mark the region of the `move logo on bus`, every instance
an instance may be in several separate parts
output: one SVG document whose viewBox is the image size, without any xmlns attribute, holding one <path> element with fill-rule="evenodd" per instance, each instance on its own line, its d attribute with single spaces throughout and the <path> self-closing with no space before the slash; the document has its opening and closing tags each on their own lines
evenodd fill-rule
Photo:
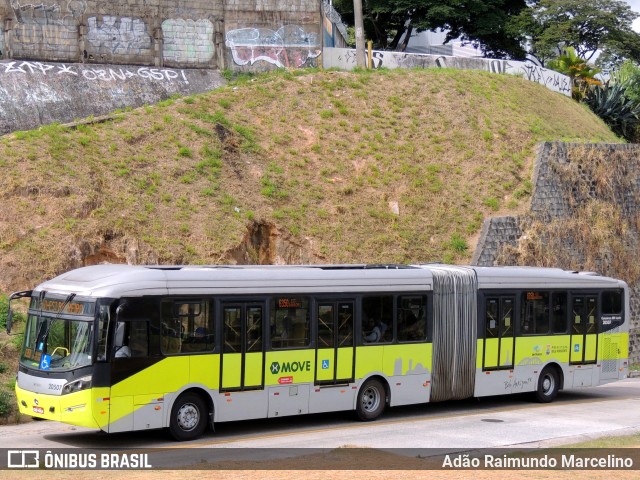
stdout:
<svg viewBox="0 0 640 480">
<path fill-rule="evenodd" d="M 305 361 L 283 362 L 282 363 L 273 361 L 270 367 L 272 374 L 286 373 L 305 372 L 303 371 L 310 372 L 311 370 L 311 361 Z"/>
</svg>

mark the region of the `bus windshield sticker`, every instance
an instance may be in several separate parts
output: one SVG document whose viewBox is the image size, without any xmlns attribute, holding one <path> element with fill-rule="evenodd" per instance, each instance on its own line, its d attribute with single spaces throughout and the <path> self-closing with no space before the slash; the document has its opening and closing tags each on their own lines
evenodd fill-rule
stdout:
<svg viewBox="0 0 640 480">
<path fill-rule="evenodd" d="M 50 368 L 51 356 L 47 354 L 44 354 L 41 358 L 40 365 L 40 369 L 43 370 L 49 370 Z"/>
</svg>

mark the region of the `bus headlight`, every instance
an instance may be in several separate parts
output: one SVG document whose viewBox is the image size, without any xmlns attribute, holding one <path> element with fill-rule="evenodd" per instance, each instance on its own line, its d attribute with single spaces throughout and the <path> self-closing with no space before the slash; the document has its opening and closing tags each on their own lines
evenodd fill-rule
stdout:
<svg viewBox="0 0 640 480">
<path fill-rule="evenodd" d="M 92 380 L 91 376 L 86 376 L 76 380 L 72 381 L 65 384 L 62 390 L 62 395 L 68 394 L 83 390 L 91 387 Z"/>
</svg>

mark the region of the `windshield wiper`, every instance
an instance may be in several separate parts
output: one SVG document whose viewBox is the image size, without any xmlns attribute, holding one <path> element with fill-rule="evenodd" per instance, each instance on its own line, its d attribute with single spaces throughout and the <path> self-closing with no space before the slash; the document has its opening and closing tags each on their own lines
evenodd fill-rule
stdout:
<svg viewBox="0 0 640 480">
<path fill-rule="evenodd" d="M 38 350 L 44 351 L 44 346 L 47 342 L 48 336 L 53 324 L 58 320 L 66 307 L 73 299 L 76 295 L 75 293 L 71 293 L 66 299 L 54 318 L 50 322 L 44 334 L 40 339 L 40 342 L 43 348 Z"/>
</svg>

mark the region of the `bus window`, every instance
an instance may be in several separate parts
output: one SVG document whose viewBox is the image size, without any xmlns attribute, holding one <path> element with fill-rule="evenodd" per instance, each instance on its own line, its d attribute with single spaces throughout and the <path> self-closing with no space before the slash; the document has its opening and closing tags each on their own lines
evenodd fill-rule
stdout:
<svg viewBox="0 0 640 480">
<path fill-rule="evenodd" d="M 566 334 L 568 329 L 567 302 L 568 297 L 566 292 L 554 292 L 552 295 L 552 316 L 553 334 Z"/>
<path fill-rule="evenodd" d="M 622 291 L 618 290 L 614 291 L 602 291 L 602 314 L 607 315 L 622 314 Z"/>
<path fill-rule="evenodd" d="M 148 321 L 120 321 L 116 327 L 115 352 L 115 358 L 144 357 L 148 355 Z"/>
<path fill-rule="evenodd" d="M 390 343 L 393 339 L 393 296 L 389 295 L 382 295 L 380 296 L 374 296 L 364 297 L 362 301 L 362 337 L 365 344 L 380 343 Z"/>
<path fill-rule="evenodd" d="M 486 329 L 486 338 L 494 338 L 498 336 L 498 326 L 499 304 L 497 298 L 491 298 L 487 300 L 485 321 Z"/>
<path fill-rule="evenodd" d="M 521 335 L 535 335 L 548 334 L 550 330 L 549 299 L 549 292 L 529 291 L 523 293 L 521 327 Z"/>
<path fill-rule="evenodd" d="M 501 320 L 500 328 L 502 337 L 514 336 L 513 330 L 514 330 L 513 324 L 514 308 L 514 298 L 501 298 L 502 312 L 500 320 Z"/>
<path fill-rule="evenodd" d="M 210 311 L 209 302 L 205 300 L 164 302 L 162 310 L 161 351 L 165 354 L 208 352 L 212 351 L 214 347 L 214 337 L 213 318 Z"/>
<path fill-rule="evenodd" d="M 354 313 L 353 308 L 353 303 L 349 302 L 350 303 L 341 303 L 338 307 L 339 311 L 338 324 L 338 338 L 337 347 L 344 347 L 353 346 L 353 321 Z"/>
<path fill-rule="evenodd" d="M 596 297 L 590 296 L 587 299 L 587 329 L 586 333 L 596 333 L 597 327 L 596 321 L 597 315 L 597 301 Z"/>
<path fill-rule="evenodd" d="M 246 352 L 258 352 L 262 351 L 262 322 L 263 316 L 262 312 L 263 308 L 259 306 L 252 306 L 247 308 L 247 319 Z"/>
<path fill-rule="evenodd" d="M 399 296 L 398 321 L 398 341 L 403 342 L 424 341 L 426 337 L 426 296 Z"/>
<path fill-rule="evenodd" d="M 223 349 L 224 353 L 240 353 L 242 346 L 242 326 L 241 307 L 237 306 L 225 307 L 223 311 L 224 329 L 224 344 Z"/>
<path fill-rule="evenodd" d="M 623 291 L 621 290 L 602 291 L 601 302 L 602 313 L 601 317 L 602 327 L 603 331 L 607 331 L 617 327 L 624 323 L 623 310 Z"/>
<path fill-rule="evenodd" d="M 129 298 L 123 299 L 117 309 L 117 316 L 118 322 L 116 326 L 116 336 L 114 344 L 115 350 L 115 358 L 140 357 L 145 357 L 152 353 L 157 353 L 157 348 L 154 352 L 149 343 L 149 323 L 157 323 L 157 304 L 153 299 L 146 297 L 141 298 Z"/>
<path fill-rule="evenodd" d="M 333 304 L 320 304 L 318 307 L 318 348 L 334 348 L 334 343 L 335 326 L 334 321 L 334 308 Z"/>
<path fill-rule="evenodd" d="M 270 326 L 271 346 L 276 349 L 285 348 L 295 348 L 308 347 L 310 344 L 310 338 L 309 301 L 307 297 L 273 297 L 271 301 Z"/>
</svg>

